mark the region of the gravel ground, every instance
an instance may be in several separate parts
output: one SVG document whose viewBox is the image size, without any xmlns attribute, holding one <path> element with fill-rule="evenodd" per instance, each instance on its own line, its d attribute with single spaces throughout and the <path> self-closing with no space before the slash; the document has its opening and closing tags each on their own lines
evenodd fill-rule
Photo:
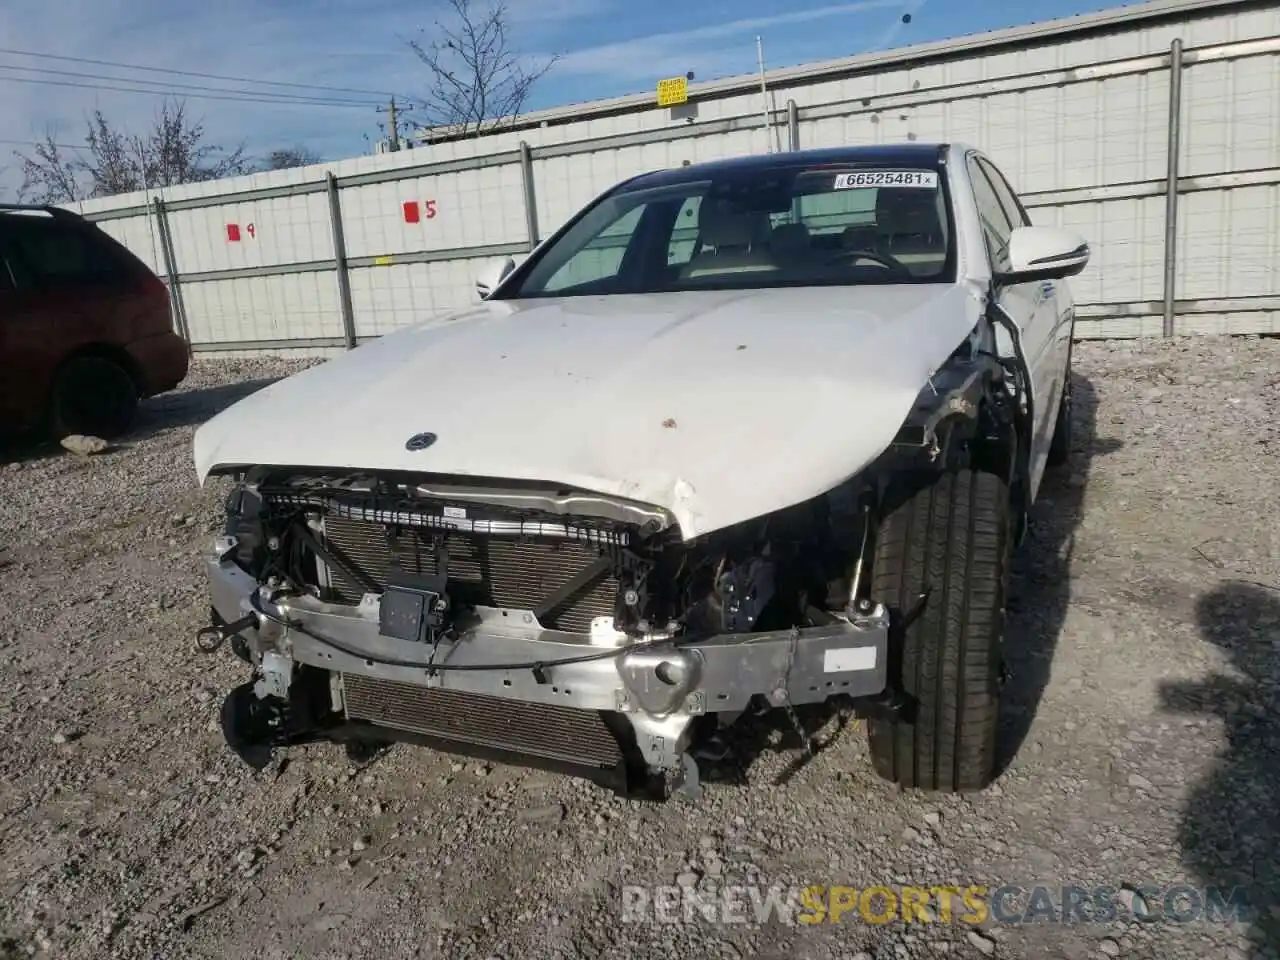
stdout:
<svg viewBox="0 0 1280 960">
<path fill-rule="evenodd" d="M 1008 640 L 1012 653 L 1002 779 L 985 794 L 962 798 L 900 793 L 873 777 L 860 731 L 848 730 L 783 788 L 771 785 L 795 751 L 767 750 L 747 769 L 747 784 L 710 784 L 698 802 L 629 804 L 581 782 L 399 746 L 362 765 L 331 744 L 296 748 L 261 774 L 246 769 L 223 746 L 215 719 L 221 694 L 243 678 L 233 657 L 196 655 L 192 636 L 207 619 L 198 555 L 217 525 L 223 485 L 197 489 L 189 459 L 193 426 L 241 395 L 300 365 L 281 361 L 198 363 L 182 391 L 147 402 L 138 432 L 115 450 L 87 459 L 44 449 L 0 454 L 0 957 L 632 957 L 791 958 L 1056 957 L 1280 957 L 1280 818 L 1277 807 L 1280 688 L 1280 494 L 1280 339 L 1084 343 L 1076 346 L 1077 448 L 1071 467 L 1048 480 L 1032 536 L 1020 551 Z M 1148 887 L 1249 885 L 1253 923 L 1137 921 L 1127 914 L 1161 895 L 1119 891 L 1114 921 L 868 924 L 851 912 L 838 924 L 622 922 L 623 886 L 677 884 L 706 892 L 724 884 L 985 885 Z"/>
</svg>

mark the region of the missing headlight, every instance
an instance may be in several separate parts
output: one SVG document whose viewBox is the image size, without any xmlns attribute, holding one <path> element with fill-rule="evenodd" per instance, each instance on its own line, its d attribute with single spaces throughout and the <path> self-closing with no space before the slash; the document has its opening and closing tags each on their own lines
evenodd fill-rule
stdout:
<svg viewBox="0 0 1280 960">
<path fill-rule="evenodd" d="M 225 511 L 224 535 L 235 539 L 236 546 L 230 555 L 235 563 L 243 569 L 257 576 L 265 567 L 268 555 L 268 535 L 264 524 L 265 504 L 256 487 L 242 483 L 236 485 L 229 493 L 224 505 Z"/>
</svg>

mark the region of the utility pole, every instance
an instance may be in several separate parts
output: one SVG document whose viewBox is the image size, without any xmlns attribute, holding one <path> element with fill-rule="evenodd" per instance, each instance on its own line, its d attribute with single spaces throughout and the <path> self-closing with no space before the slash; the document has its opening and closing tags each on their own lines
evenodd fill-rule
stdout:
<svg viewBox="0 0 1280 960">
<path fill-rule="evenodd" d="M 762 111 L 767 152 L 774 153 L 770 104 L 766 80 L 766 75 L 762 41 L 762 37 L 757 35 L 756 40 L 758 64 L 762 99 Z"/>
<path fill-rule="evenodd" d="M 399 144 L 398 109 L 394 95 L 390 99 L 389 106 L 385 108 L 379 106 L 377 109 L 380 113 L 384 112 L 388 114 L 388 123 L 390 134 L 389 150 L 397 152 L 400 148 Z"/>
<path fill-rule="evenodd" d="M 151 242 L 153 259 L 152 263 L 158 268 L 161 262 L 157 249 L 157 245 L 154 219 L 155 212 L 151 200 L 149 179 L 145 159 L 139 142 L 135 141 L 134 146 L 139 165 L 139 171 L 143 184 L 145 200 L 149 212 L 147 218 L 148 228 L 151 235 Z"/>
</svg>

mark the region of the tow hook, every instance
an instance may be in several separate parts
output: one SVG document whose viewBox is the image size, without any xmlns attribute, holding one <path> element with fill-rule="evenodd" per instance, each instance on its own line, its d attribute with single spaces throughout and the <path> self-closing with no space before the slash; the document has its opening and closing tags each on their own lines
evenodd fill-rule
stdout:
<svg viewBox="0 0 1280 960">
<path fill-rule="evenodd" d="M 202 653 L 209 654 L 216 652 L 227 639 L 236 635 L 244 630 L 256 627 L 258 623 L 255 614 L 249 614 L 233 622 L 220 624 L 214 623 L 201 629 L 196 633 L 195 642 L 197 647 Z"/>
<path fill-rule="evenodd" d="M 701 795 L 701 780 L 699 766 L 696 758 L 690 753 L 686 751 L 680 755 L 680 768 L 667 772 L 667 797 L 678 795 L 690 801 L 697 801 Z"/>
</svg>

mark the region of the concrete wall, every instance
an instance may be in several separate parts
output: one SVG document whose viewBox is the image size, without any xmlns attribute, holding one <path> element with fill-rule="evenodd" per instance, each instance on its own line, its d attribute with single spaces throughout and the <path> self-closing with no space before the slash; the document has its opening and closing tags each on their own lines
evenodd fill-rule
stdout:
<svg viewBox="0 0 1280 960">
<path fill-rule="evenodd" d="M 1082 337 L 1160 334 L 1166 297 L 1166 223 L 1172 87 L 1179 87 L 1174 327 L 1177 332 L 1280 332 L 1280 255 L 1280 3 L 1156 1 L 1124 12 L 771 74 L 775 125 L 770 136 L 763 129 L 760 92 L 747 81 L 723 81 L 690 91 L 698 116 L 687 122 L 633 97 L 619 110 L 606 103 L 530 116 L 523 129 L 384 155 L 86 202 L 80 208 L 174 283 L 183 323 L 198 350 L 332 349 L 474 302 L 473 278 L 491 258 L 531 248 L 531 204 L 542 237 L 619 179 L 644 171 L 766 149 L 919 140 L 962 140 L 984 148 L 1023 195 L 1037 223 L 1068 225 L 1088 237 L 1096 253 L 1089 270 L 1075 281 Z M 335 253 L 334 200 L 339 208 L 346 251 Z M 351 307 L 344 310 L 338 263 L 345 260 Z M 417 222 L 407 222 L 404 204 L 416 204 Z"/>
</svg>

